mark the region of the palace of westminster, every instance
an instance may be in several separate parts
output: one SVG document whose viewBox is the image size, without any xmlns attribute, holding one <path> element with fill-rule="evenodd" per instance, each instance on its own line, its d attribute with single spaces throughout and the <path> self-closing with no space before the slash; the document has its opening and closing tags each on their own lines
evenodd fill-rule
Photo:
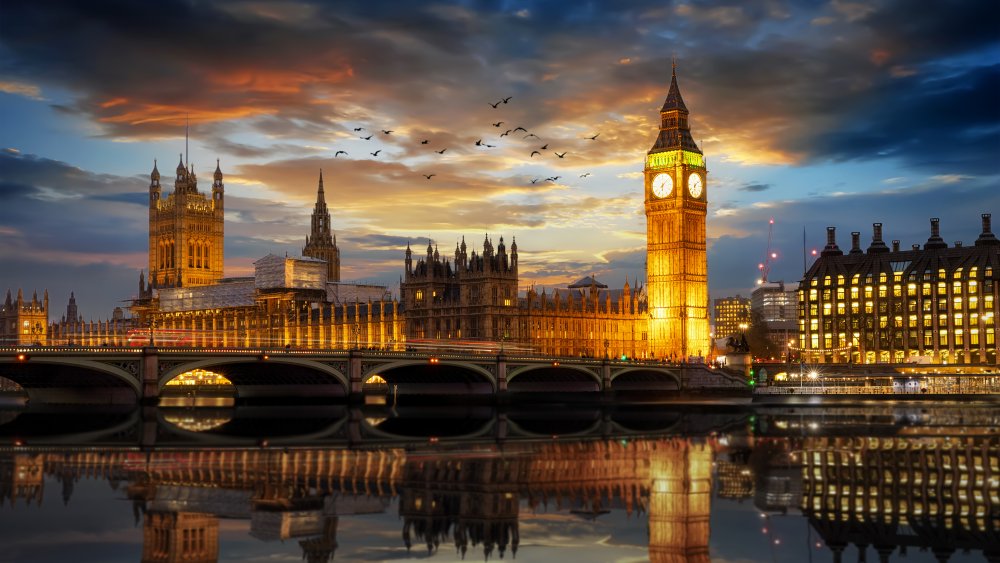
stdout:
<svg viewBox="0 0 1000 563">
<path fill-rule="evenodd" d="M 48 294 L 28 300 L 20 292 L 0 305 L 0 342 L 11 343 L 138 345 L 160 335 L 160 345 L 402 349 L 417 343 L 452 341 L 465 347 L 480 343 L 553 356 L 620 357 L 679 360 L 710 355 L 706 242 L 707 170 L 704 155 L 693 139 L 675 72 L 660 114 L 659 132 L 643 163 L 647 271 L 645 282 L 612 290 L 589 276 L 560 289 L 519 292 L 518 244 L 485 238 L 479 253 L 462 239 L 450 260 L 429 242 L 423 257 L 407 245 L 398 300 L 384 286 L 342 283 L 340 254 L 325 198 L 322 172 L 302 258 L 268 255 L 256 261 L 253 277 L 224 278 L 224 175 L 217 164 L 209 194 L 198 191 L 196 174 L 180 160 L 172 193 L 164 193 L 155 163 L 150 177 L 148 279 L 141 274 L 131 319 L 117 311 L 114 320 L 87 323 L 77 316 L 73 295 L 63 322 L 48 323 Z M 997 365 L 996 323 L 1000 313 L 1000 241 L 991 233 L 990 214 L 982 214 L 982 233 L 973 246 L 949 245 L 941 238 L 937 219 L 932 219 L 932 235 L 924 246 L 901 251 L 896 240 L 891 250 L 881 239 L 881 224 L 876 224 L 871 247 L 862 252 L 856 232 L 850 253 L 838 249 L 831 226 L 826 248 L 805 274 L 798 295 L 799 337 L 788 344 L 805 360 L 816 363 L 900 362 L 915 356 L 939 362 Z"/>
</svg>

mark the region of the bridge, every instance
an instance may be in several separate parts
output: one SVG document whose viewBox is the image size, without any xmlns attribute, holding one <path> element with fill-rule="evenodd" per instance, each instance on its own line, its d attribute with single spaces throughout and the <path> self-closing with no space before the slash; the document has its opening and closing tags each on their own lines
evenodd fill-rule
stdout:
<svg viewBox="0 0 1000 563">
<path fill-rule="evenodd" d="M 654 394 L 723 392 L 746 394 L 749 390 L 742 376 L 701 364 L 669 364 L 639 360 L 624 361 L 595 358 L 556 358 L 525 355 L 371 350 L 329 350 L 216 348 L 0 347 L 0 376 L 20 384 L 32 403 L 75 404 L 157 404 L 169 381 L 192 370 L 205 370 L 220 374 L 233 384 L 237 400 L 307 399 L 351 403 L 363 403 L 366 393 L 381 392 L 381 396 L 417 400 L 433 397 L 486 403 L 545 397 L 584 401 L 650 397 Z"/>
</svg>

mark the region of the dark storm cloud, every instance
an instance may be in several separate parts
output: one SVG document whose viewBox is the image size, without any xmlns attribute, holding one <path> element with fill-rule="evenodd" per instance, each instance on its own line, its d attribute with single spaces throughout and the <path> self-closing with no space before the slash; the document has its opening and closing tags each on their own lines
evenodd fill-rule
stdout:
<svg viewBox="0 0 1000 563">
<path fill-rule="evenodd" d="M 725 228 L 750 233 L 744 236 L 729 235 L 712 237 L 709 244 L 709 274 L 714 298 L 740 292 L 746 295 L 759 275 L 758 264 L 764 260 L 767 247 L 769 218 L 776 218 L 771 249 L 779 255 L 772 263 L 770 281 L 798 282 L 803 272 L 803 251 L 807 265 L 812 263 L 811 250 L 822 250 L 826 241 L 826 227 L 835 226 L 838 246 L 845 252 L 851 248 L 851 231 L 860 231 L 861 247 L 866 250 L 871 243 L 874 223 L 883 223 L 883 240 L 887 243 L 898 238 L 904 250 L 915 244 L 924 244 L 929 236 L 929 218 L 940 217 L 942 235 L 950 245 L 959 240 L 971 245 L 981 232 L 980 214 L 1000 212 L 1000 192 L 994 180 L 941 178 L 907 190 L 904 198 L 899 191 L 815 198 L 777 203 L 768 207 L 743 209 L 740 213 L 726 217 Z M 710 238 L 714 221 L 709 217 Z M 803 247 L 803 229 L 807 237 Z"/>
<path fill-rule="evenodd" d="M 679 51 L 684 92 L 713 112 L 695 117 L 705 127 L 700 133 L 749 158 L 787 162 L 875 159 L 890 155 L 927 167 L 926 148 L 936 142 L 937 161 L 973 172 L 989 170 L 988 152 L 997 150 L 997 109 L 988 104 L 988 94 L 995 91 L 996 71 L 975 61 L 942 61 L 999 44 L 995 31 L 979 22 L 996 21 L 997 4 L 984 0 L 915 11 L 907 2 L 815 4 L 766 0 L 757 2 L 588 4 L 570 9 L 557 3 L 510 5 L 337 2 L 162 2 L 155 5 L 125 1 L 20 3 L 5 6 L 5 18 L 19 24 L 4 28 L 0 75 L 69 89 L 77 97 L 64 107 L 100 122 L 108 134 L 129 137 L 175 134 L 187 115 L 197 124 L 247 119 L 250 128 L 271 136 L 330 141 L 348 130 L 340 122 L 362 123 L 370 129 L 403 126 L 398 119 L 460 128 L 495 118 L 486 104 L 512 94 L 520 106 L 507 118 L 561 140 L 571 140 L 560 127 L 568 118 L 601 120 L 608 112 L 637 111 L 653 91 L 659 96 L 670 67 L 669 53 Z M 271 148 L 232 141 L 214 141 L 217 151 L 257 159 L 275 150 L 293 152 L 294 145 Z M 959 110 L 944 127 L 933 127 L 922 118 L 949 112 L 914 113 L 937 107 Z M 631 151 L 639 139 L 608 149 Z"/>
<path fill-rule="evenodd" d="M 921 168 L 939 170 L 951 170 L 955 173 L 991 174 L 998 171 L 995 158 L 1000 152 L 1000 106 L 995 99 L 1000 89 L 1000 65 L 963 70 L 940 64 L 930 75 L 900 78 L 886 85 L 877 98 L 887 102 L 874 108 L 853 126 L 840 130 L 820 134 L 815 137 L 814 147 L 817 152 L 835 160 L 868 159 L 889 156 L 898 156 Z"/>
<path fill-rule="evenodd" d="M 772 188 L 774 186 L 771 184 L 757 183 L 749 183 L 751 184 L 746 184 L 738 188 L 740 191 L 753 192 L 760 192 L 765 191 Z"/>
</svg>

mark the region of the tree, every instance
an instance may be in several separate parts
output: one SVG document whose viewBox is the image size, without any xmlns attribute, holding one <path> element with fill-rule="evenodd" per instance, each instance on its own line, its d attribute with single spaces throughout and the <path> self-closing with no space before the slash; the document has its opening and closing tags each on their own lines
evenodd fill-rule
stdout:
<svg viewBox="0 0 1000 563">
<path fill-rule="evenodd" d="M 781 347 L 771 340 L 769 336 L 770 332 L 769 328 L 760 311 L 751 311 L 750 325 L 747 332 L 746 337 L 752 356 L 759 358 L 780 358 L 782 353 Z"/>
</svg>

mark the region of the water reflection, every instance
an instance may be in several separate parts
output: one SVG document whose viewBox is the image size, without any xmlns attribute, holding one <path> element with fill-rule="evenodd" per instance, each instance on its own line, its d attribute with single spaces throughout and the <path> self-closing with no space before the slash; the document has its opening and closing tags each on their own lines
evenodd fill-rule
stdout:
<svg viewBox="0 0 1000 563">
<path fill-rule="evenodd" d="M 61 506 L 42 500 L 54 492 L 69 507 L 80 482 L 107 482 L 106 497 L 128 500 L 94 507 L 94 517 L 112 521 L 111 511 L 128 511 L 141 531 L 141 561 L 214 561 L 227 553 L 223 522 L 243 522 L 262 554 L 275 549 L 313 561 L 424 557 L 542 560 L 599 554 L 598 561 L 643 556 L 654 562 L 705 562 L 720 559 L 803 561 L 867 561 L 1000 561 L 1000 436 L 986 424 L 997 414 L 985 408 L 957 410 L 938 427 L 929 419 L 868 412 L 755 410 L 736 415 L 742 424 L 715 431 L 721 416 L 708 414 L 710 423 L 688 414 L 665 435 L 553 437 L 506 441 L 413 442 L 402 445 L 363 445 L 359 447 L 160 447 L 147 450 L 119 447 L 0 447 L 0 538 L 15 559 L 34 557 L 16 547 L 17 519 L 31 505 L 55 513 Z M 615 541 L 573 541 L 581 523 L 603 531 Z M 391 557 L 374 557 L 359 545 L 340 546 L 363 539 L 391 552 Z M 204 421 L 185 422 L 210 433 L 216 427 Z M 562 551 L 551 550 L 556 534 L 565 545 Z M 223 420 L 218 412 L 205 412 L 209 420 Z M 700 426 L 706 431 L 697 435 L 684 428 Z M 74 546 L 69 543 L 62 557 L 72 557 Z M 437 428 L 441 417 L 425 413 Z M 353 532 L 343 535 L 345 523 L 353 523 Z"/>
</svg>

